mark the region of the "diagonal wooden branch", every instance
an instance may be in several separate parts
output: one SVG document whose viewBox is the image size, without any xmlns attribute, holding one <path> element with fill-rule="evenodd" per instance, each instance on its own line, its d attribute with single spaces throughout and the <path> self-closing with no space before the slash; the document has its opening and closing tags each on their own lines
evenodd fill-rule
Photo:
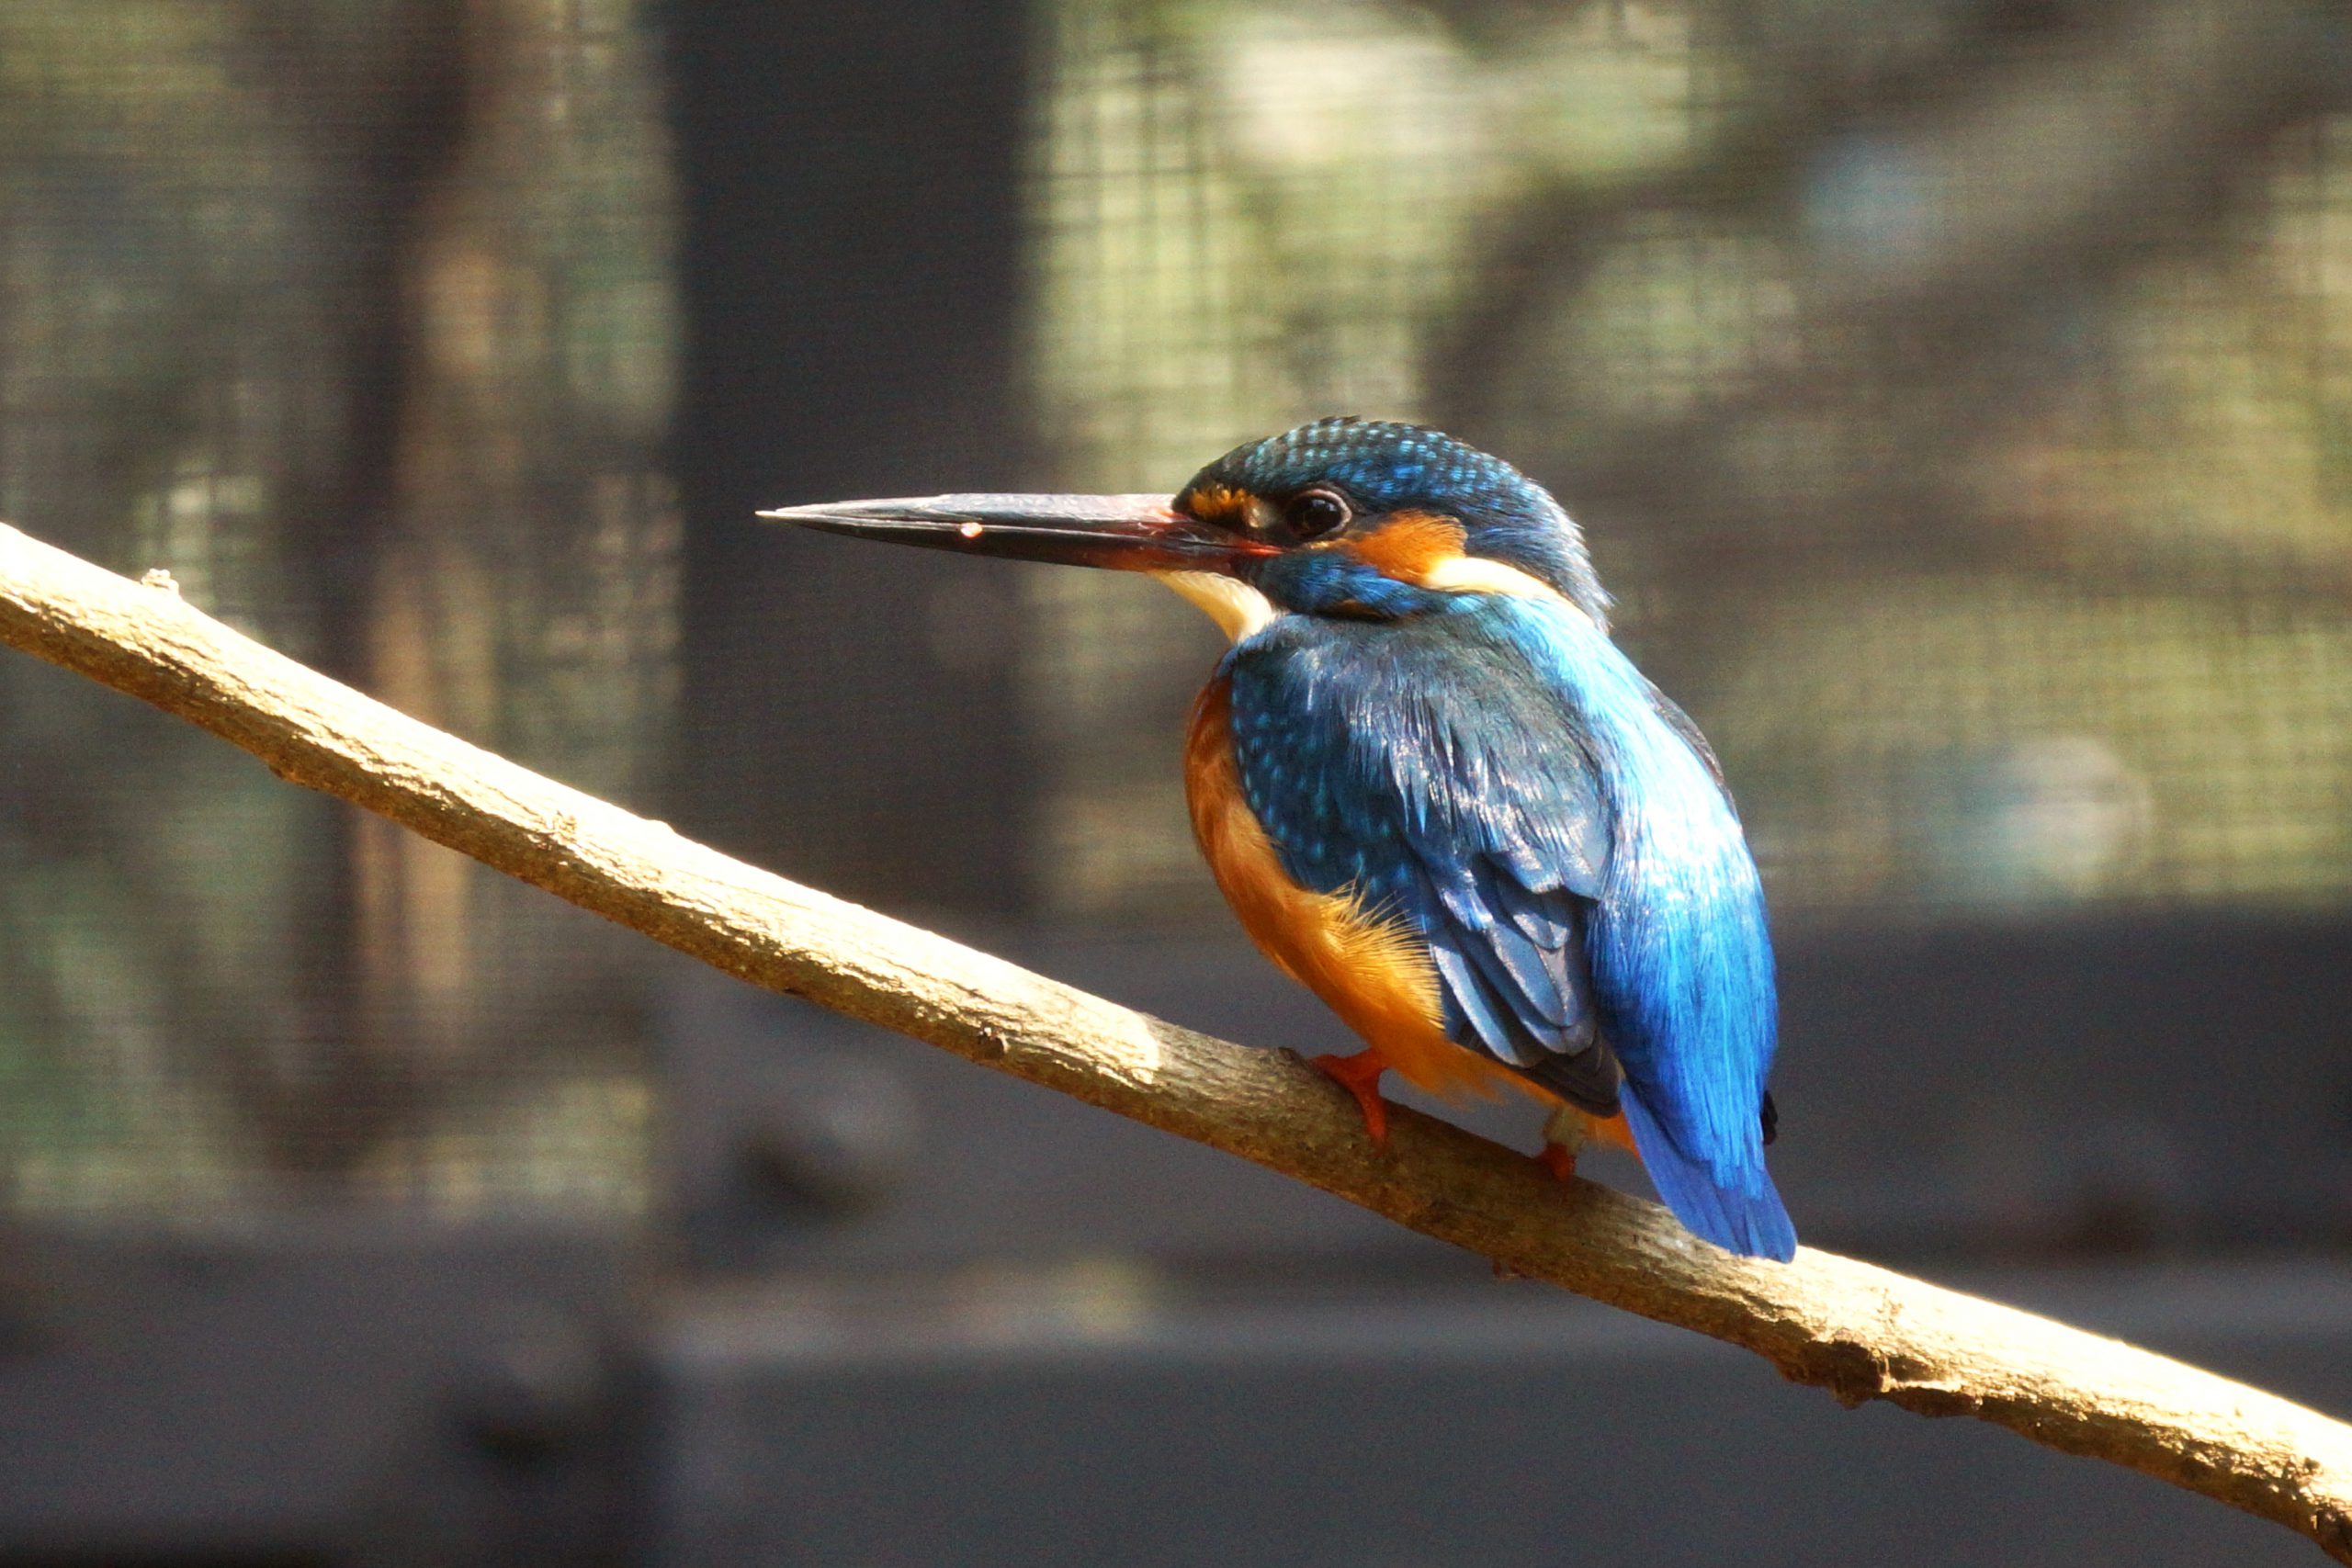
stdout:
<svg viewBox="0 0 2352 1568">
<path fill-rule="evenodd" d="M 1287 1053 L 1246 1049 L 1174 1027 L 744 864 L 425 726 L 263 648 L 184 604 L 166 580 L 135 584 L 0 525 L 0 639 L 175 713 L 252 751 L 282 777 L 348 800 L 747 980 L 810 999 L 1292 1176 L 1533 1278 L 1757 1351 L 1793 1381 L 1820 1385 L 1849 1404 L 1882 1398 L 1924 1415 L 1973 1415 L 2058 1449 L 2133 1468 L 2295 1529 L 2352 1564 L 2352 1429 L 2276 1396 L 2118 1342 L 1809 1247 L 1787 1267 L 1738 1259 L 1692 1240 L 1658 1207 L 1586 1182 L 1562 1189 L 1527 1159 L 1445 1123 L 1396 1109 L 1388 1153 L 1369 1148 L 1349 1097 Z"/>
</svg>

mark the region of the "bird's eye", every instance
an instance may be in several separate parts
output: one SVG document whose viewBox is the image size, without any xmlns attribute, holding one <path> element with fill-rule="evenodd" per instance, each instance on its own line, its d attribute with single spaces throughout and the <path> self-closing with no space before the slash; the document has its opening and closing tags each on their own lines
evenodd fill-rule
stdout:
<svg viewBox="0 0 2352 1568">
<path fill-rule="evenodd" d="M 1297 538 L 1308 540 L 1326 535 L 1344 525 L 1351 518 L 1351 510 L 1345 499 L 1329 490 L 1317 489 L 1305 491 L 1295 497 L 1284 506 L 1283 516 Z"/>
</svg>

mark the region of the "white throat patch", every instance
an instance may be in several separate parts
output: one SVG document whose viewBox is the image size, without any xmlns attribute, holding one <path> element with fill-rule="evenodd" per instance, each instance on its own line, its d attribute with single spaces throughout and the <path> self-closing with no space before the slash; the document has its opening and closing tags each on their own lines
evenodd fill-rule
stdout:
<svg viewBox="0 0 2352 1568">
<path fill-rule="evenodd" d="M 1196 571 L 1167 571 L 1149 574 L 1207 615 L 1232 641 L 1238 643 L 1260 630 L 1281 614 L 1260 590 L 1237 579 L 1217 573 Z"/>
</svg>

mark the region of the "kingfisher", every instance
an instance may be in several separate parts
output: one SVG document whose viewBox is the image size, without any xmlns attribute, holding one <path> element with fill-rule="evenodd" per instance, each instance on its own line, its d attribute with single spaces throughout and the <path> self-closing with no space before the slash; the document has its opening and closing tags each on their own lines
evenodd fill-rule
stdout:
<svg viewBox="0 0 2352 1568">
<path fill-rule="evenodd" d="M 1182 757 L 1191 825 L 1216 882 L 1257 947 L 1351 1025 L 1366 1048 L 1315 1062 L 1355 1097 L 1374 1143 L 1386 1139 L 1385 1072 L 1442 1097 L 1514 1089 L 1550 1108 L 1542 1162 L 1566 1179 L 1579 1149 L 1601 1141 L 1634 1153 L 1672 1213 L 1696 1235 L 1736 1254 L 1789 1260 L 1795 1231 L 1765 1165 L 1776 1117 L 1767 1085 L 1777 1040 L 1776 988 L 1764 894 L 1721 767 L 1700 730 L 1611 640 L 1610 605 L 1579 529 L 1549 492 L 1507 462 L 1425 426 L 1341 416 L 1243 445 L 1209 465 L 1172 497 L 978 493 L 798 505 L 761 515 L 837 534 L 975 554 L 1147 572 L 1205 612 L 1231 641 L 1194 706 Z"/>
</svg>

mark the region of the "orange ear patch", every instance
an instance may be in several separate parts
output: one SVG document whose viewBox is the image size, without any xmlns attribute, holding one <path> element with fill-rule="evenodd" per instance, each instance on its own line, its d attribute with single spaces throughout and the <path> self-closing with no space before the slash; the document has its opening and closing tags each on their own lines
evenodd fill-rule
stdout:
<svg viewBox="0 0 2352 1568">
<path fill-rule="evenodd" d="M 1419 511 L 1405 511 L 1391 515 L 1375 529 L 1347 541 L 1343 546 L 1385 575 L 1401 581 L 1417 584 L 1443 563 L 1463 558 L 1466 534 L 1462 525 L 1451 518 Z"/>
</svg>

